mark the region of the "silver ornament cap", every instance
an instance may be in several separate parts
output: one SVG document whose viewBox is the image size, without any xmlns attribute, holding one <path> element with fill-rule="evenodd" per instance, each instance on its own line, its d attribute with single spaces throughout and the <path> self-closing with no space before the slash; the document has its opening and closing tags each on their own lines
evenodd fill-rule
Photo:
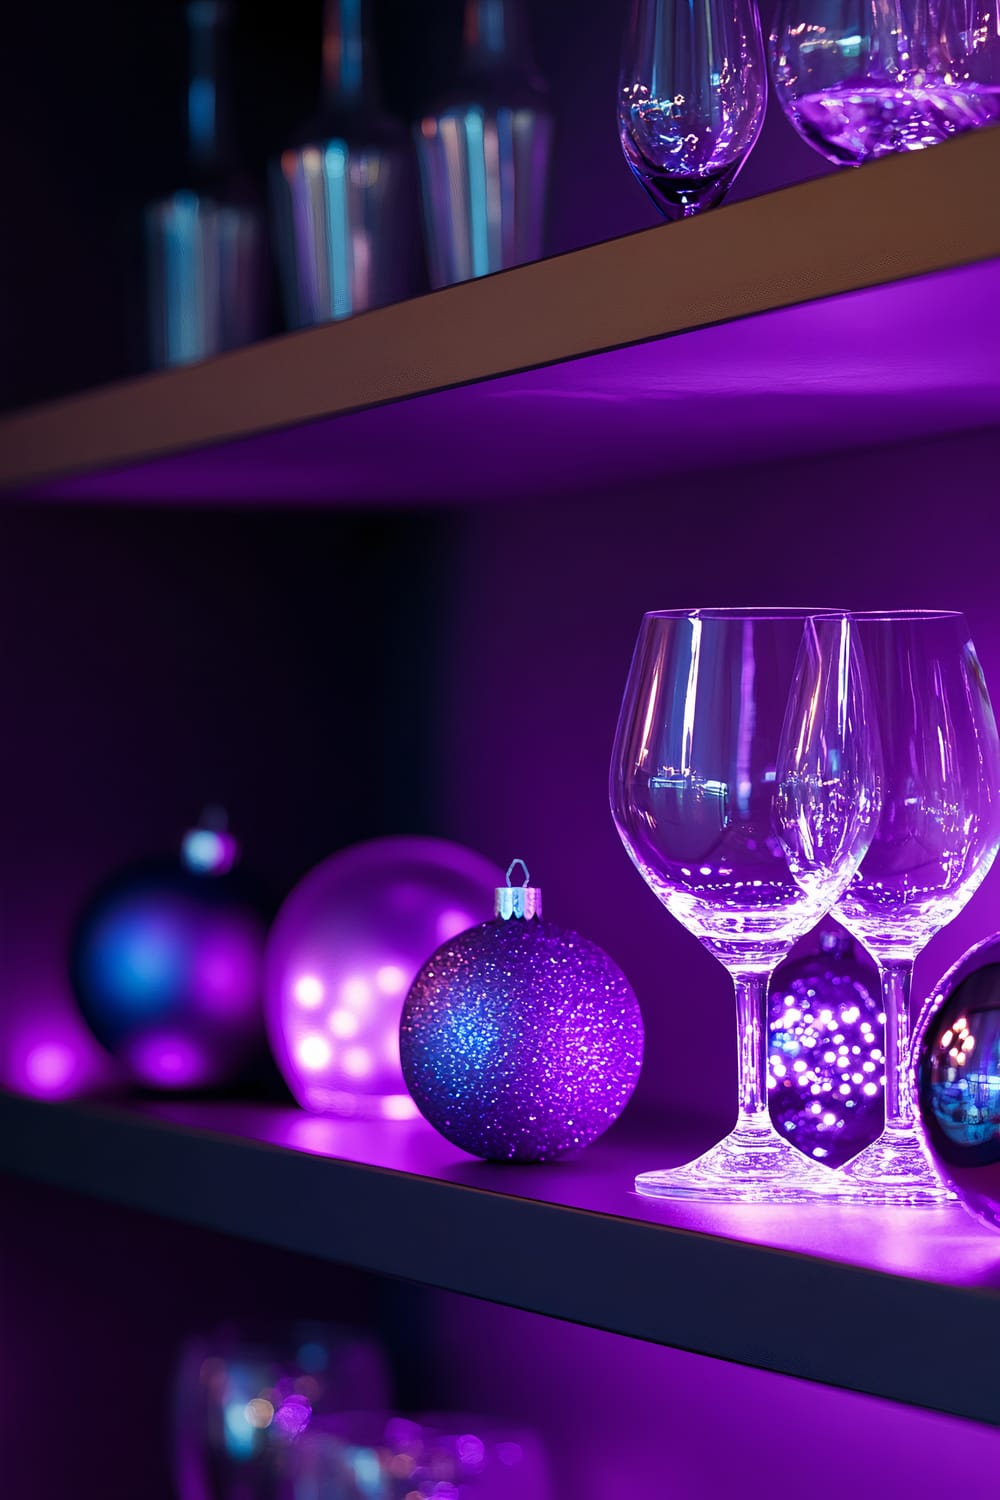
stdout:
<svg viewBox="0 0 1000 1500">
<path fill-rule="evenodd" d="M 495 917 L 505 921 L 515 918 L 525 920 L 540 918 L 542 914 L 542 888 L 531 886 L 529 871 L 524 859 L 515 858 L 506 871 L 506 886 L 496 888 L 494 910 Z M 519 865 L 523 874 L 523 882 L 517 886 L 513 884 L 513 873 Z"/>
</svg>

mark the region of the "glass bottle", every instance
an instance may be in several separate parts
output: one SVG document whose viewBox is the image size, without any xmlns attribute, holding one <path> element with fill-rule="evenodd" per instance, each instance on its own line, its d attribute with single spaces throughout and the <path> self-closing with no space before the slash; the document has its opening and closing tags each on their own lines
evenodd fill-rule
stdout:
<svg viewBox="0 0 1000 1500">
<path fill-rule="evenodd" d="M 463 64 L 456 85 L 427 111 L 415 131 L 422 186 L 425 234 L 432 283 L 437 287 L 478 277 L 539 258 L 542 254 L 544 217 L 552 135 L 552 118 L 532 59 L 522 0 L 465 0 Z"/>
<path fill-rule="evenodd" d="M 405 298 L 413 291 L 419 258 L 412 151 L 404 126 L 381 110 L 367 0 L 325 0 L 322 47 L 322 99 L 318 116 L 306 124 L 273 165 L 270 182 L 277 251 L 288 324 L 292 329 L 339 318 Z"/>
<path fill-rule="evenodd" d="M 186 7 L 189 61 L 186 118 L 188 181 L 184 187 L 148 205 L 145 214 L 150 362 L 159 367 L 190 363 L 255 340 L 267 331 L 268 311 L 265 234 L 260 204 L 240 171 L 236 152 L 231 89 L 229 32 L 231 7 L 222 0 L 195 0 Z"/>
</svg>

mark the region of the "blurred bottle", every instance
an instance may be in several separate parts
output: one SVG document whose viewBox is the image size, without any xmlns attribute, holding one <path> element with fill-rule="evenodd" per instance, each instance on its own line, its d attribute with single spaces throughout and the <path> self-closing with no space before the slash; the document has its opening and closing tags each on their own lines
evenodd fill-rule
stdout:
<svg viewBox="0 0 1000 1500">
<path fill-rule="evenodd" d="M 265 237 L 261 206 L 239 167 L 234 139 L 229 42 L 230 6 L 223 0 L 194 0 L 186 6 L 189 50 L 189 75 L 186 112 L 189 185 L 148 205 L 145 215 L 150 361 L 158 367 L 189 363 L 253 341 L 267 331 L 268 304 Z"/>
<path fill-rule="evenodd" d="M 466 0 L 464 15 L 464 52 L 460 77 L 454 88 L 436 102 L 416 127 L 416 137 L 422 183 L 425 231 L 432 282 L 439 287 L 493 272 L 541 257 L 553 121 L 532 58 L 522 0 Z"/>
<path fill-rule="evenodd" d="M 407 297 L 414 289 L 420 258 L 412 150 L 404 126 L 382 112 L 369 29 L 368 0 L 325 0 L 322 53 L 322 99 L 320 111 L 272 166 L 270 182 L 277 252 L 288 325 L 295 328 L 350 315 Z"/>
</svg>

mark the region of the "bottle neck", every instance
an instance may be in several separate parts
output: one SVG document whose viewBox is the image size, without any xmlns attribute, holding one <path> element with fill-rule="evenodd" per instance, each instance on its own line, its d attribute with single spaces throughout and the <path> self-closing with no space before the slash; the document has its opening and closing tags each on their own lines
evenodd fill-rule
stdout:
<svg viewBox="0 0 1000 1500">
<path fill-rule="evenodd" d="M 484 70 L 511 67 L 533 71 L 533 64 L 522 0 L 466 0 L 464 15 L 464 59 L 467 69 Z"/>
<path fill-rule="evenodd" d="M 187 132 L 189 155 L 194 167 L 203 172 L 216 172 L 233 164 L 234 140 L 229 41 L 230 7 L 222 0 L 194 0 L 187 7 L 189 61 L 187 101 Z"/>
<path fill-rule="evenodd" d="M 322 91 L 324 108 L 333 111 L 346 111 L 358 109 L 363 103 L 376 108 L 379 102 L 369 30 L 369 6 L 366 0 L 325 0 L 322 51 Z"/>
</svg>

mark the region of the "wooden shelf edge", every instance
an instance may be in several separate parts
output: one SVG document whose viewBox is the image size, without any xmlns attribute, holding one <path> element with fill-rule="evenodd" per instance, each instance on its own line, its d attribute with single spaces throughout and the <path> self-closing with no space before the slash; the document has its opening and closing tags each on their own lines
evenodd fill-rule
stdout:
<svg viewBox="0 0 1000 1500">
<path fill-rule="evenodd" d="M 345 321 L 277 338 L 196 366 L 148 375 L 0 419 L 0 490 L 20 491 L 53 476 L 108 469 L 561 361 L 1000 256 L 1000 199 L 981 189 L 1000 169 L 999 128 L 968 134 L 927 152 L 900 156 L 733 205 L 715 214 L 657 228 L 418 298 Z"/>
</svg>

